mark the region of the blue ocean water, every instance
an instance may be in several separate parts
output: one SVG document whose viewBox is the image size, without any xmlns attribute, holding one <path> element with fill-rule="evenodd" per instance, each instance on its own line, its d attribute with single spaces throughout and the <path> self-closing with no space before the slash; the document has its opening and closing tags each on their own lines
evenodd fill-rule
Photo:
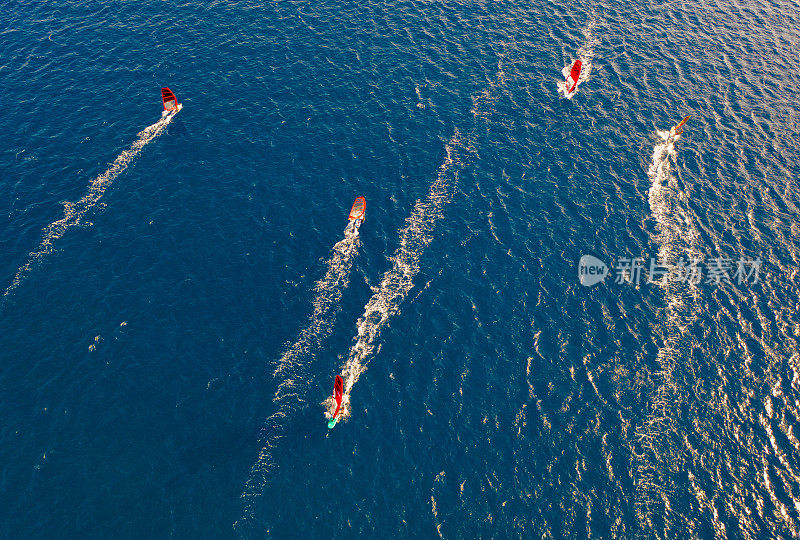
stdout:
<svg viewBox="0 0 800 540">
<path fill-rule="evenodd" d="M 800 7 L 794 2 L 682 0 L 670 2 L 232 2 L 136 3 L 76 1 L 57 5 L 11 0 L 0 13 L 0 127 L 6 138 L 0 149 L 0 269 L 5 293 L 0 304 L 0 536 L 11 538 L 316 538 L 337 536 L 449 538 L 788 538 L 800 535 L 800 359 L 798 130 Z M 589 289 L 578 284 L 577 261 L 586 253 L 612 265 L 621 257 L 762 259 L 756 283 L 603 283 Z M 347 416 L 335 429 L 325 429 L 324 405 L 338 372 L 348 379 Z M 580 56 L 585 75 L 571 100 L 558 94 L 562 71 Z M 159 121 L 159 87 L 170 86 L 185 107 L 174 118 Z M 353 198 L 367 198 L 367 218 L 356 238 L 344 231 Z M 666 132 L 690 113 L 683 136 L 668 142 Z"/>
</svg>

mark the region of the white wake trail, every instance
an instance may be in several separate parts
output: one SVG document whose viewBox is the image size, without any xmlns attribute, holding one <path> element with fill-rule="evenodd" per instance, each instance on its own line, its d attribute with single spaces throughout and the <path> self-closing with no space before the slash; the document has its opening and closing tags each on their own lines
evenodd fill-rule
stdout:
<svg viewBox="0 0 800 540">
<path fill-rule="evenodd" d="M 648 415 L 635 432 L 635 440 L 640 449 L 634 456 L 636 497 L 635 508 L 639 521 L 643 526 L 640 535 L 648 537 L 658 536 L 657 527 L 652 517 L 664 514 L 663 506 L 673 495 L 673 479 L 678 458 L 669 441 L 676 430 L 676 411 L 685 397 L 681 386 L 675 379 L 676 364 L 684 357 L 686 348 L 685 340 L 686 329 L 695 319 L 697 287 L 695 283 L 663 278 L 658 282 L 664 293 L 665 305 L 661 330 L 663 342 L 655 358 L 660 370 L 655 374 L 660 383 L 651 397 Z M 687 209 L 687 198 L 672 171 L 676 158 L 675 143 L 679 136 L 670 136 L 670 131 L 658 131 L 660 140 L 654 147 L 652 161 L 647 173 L 651 184 L 648 194 L 652 217 L 656 220 L 659 264 L 672 266 L 679 262 L 699 258 L 699 233 Z"/>
<path fill-rule="evenodd" d="M 273 375 L 277 377 L 288 376 L 296 365 L 298 359 L 303 353 L 307 353 L 320 345 L 323 339 L 329 335 L 332 329 L 332 316 L 338 310 L 343 291 L 347 287 L 355 253 L 360 244 L 359 235 L 351 220 L 344 232 L 344 238 L 334 245 L 333 254 L 327 263 L 327 270 L 325 276 L 317 282 L 315 288 L 317 295 L 313 301 L 314 309 L 308 325 L 300 333 L 299 337 L 282 356 Z"/>
<path fill-rule="evenodd" d="M 256 461 L 252 466 L 240 498 L 243 504 L 242 516 L 233 527 L 244 534 L 247 523 L 252 524 L 255 517 L 255 504 L 267 485 L 269 474 L 273 472 L 274 464 L 271 453 L 283 435 L 287 418 L 305 403 L 305 393 L 308 387 L 307 364 L 302 360 L 314 352 L 331 333 L 335 317 L 339 310 L 341 297 L 349 282 L 352 265 L 360 243 L 358 231 L 351 220 L 344 232 L 344 238 L 333 247 L 333 254 L 327 262 L 327 269 L 323 278 L 316 283 L 316 296 L 313 302 L 314 309 L 305 328 L 301 330 L 295 342 L 289 346 L 279 360 L 273 374 L 278 384 L 273 400 L 277 410 L 268 417 L 261 431 L 260 442 L 261 447 Z"/>
<path fill-rule="evenodd" d="M 30 253 L 25 264 L 18 269 L 12 281 L 3 294 L 4 300 L 14 291 L 33 268 L 35 264 L 53 251 L 53 243 L 64 235 L 70 228 L 80 225 L 85 214 L 91 210 L 116 178 L 125 171 L 133 159 L 139 154 L 143 147 L 160 135 L 172 120 L 176 114 L 170 114 L 162 118 L 157 122 L 141 131 L 132 145 L 118 156 L 106 171 L 91 181 L 88 192 L 78 201 L 65 203 L 63 217 L 44 228 L 41 242 L 37 248 Z"/>
<path fill-rule="evenodd" d="M 672 172 L 672 167 L 677 155 L 674 144 L 680 139 L 680 135 L 671 135 L 669 131 L 658 131 L 657 134 L 661 141 L 655 145 L 651 164 L 648 170 L 651 186 L 648 193 L 651 212 L 657 223 L 659 235 L 659 258 L 673 263 L 679 255 L 699 255 L 696 247 L 699 241 L 699 235 L 690 216 L 681 203 L 687 202 L 685 193 L 681 190 Z"/>
</svg>

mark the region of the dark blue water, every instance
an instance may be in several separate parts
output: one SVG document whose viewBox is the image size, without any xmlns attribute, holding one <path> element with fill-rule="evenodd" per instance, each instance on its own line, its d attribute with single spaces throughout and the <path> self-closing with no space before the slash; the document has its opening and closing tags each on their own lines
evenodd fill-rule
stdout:
<svg viewBox="0 0 800 540">
<path fill-rule="evenodd" d="M 414 2 L 151 3 L 79 2 L 49 5 L 20 0 L 6 3 L 0 14 L 0 132 L 0 276 L 0 536 L 11 538 L 317 538 L 339 536 L 449 538 L 787 538 L 800 536 L 800 306 L 798 292 L 800 187 L 798 181 L 800 6 L 791 2 Z M 613 266 L 620 257 L 658 257 L 669 264 L 688 257 L 761 258 L 763 266 L 757 283 L 578 283 L 577 262 L 588 253 Z M 347 377 L 346 416 L 333 431 L 325 428 L 324 405 L 338 372 Z M 585 75 L 571 100 L 558 94 L 562 70 L 581 56 Z M 367 218 L 357 237 L 344 231 L 351 203 L 360 194 L 367 199 Z M 159 87 L 170 86 L 185 107 L 175 117 L 159 121 Z M 666 142 L 666 132 L 686 114 L 693 114 L 681 137 Z"/>
</svg>

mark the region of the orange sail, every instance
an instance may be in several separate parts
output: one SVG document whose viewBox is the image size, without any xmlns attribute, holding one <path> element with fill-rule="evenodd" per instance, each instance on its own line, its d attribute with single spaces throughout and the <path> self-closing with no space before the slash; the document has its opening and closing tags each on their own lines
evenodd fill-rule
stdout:
<svg viewBox="0 0 800 540">
<path fill-rule="evenodd" d="M 173 92 L 169 88 L 163 87 L 161 91 L 163 106 L 165 111 L 178 111 L 178 103 L 176 98 Z"/>
<path fill-rule="evenodd" d="M 366 202 L 364 197 L 359 197 L 355 199 L 348 218 L 350 220 L 364 220 L 365 214 Z"/>
<path fill-rule="evenodd" d="M 690 119 L 692 115 L 687 115 L 679 124 L 672 129 L 672 133 L 675 135 L 679 135 L 683 132 L 682 128 L 686 122 Z"/>
</svg>

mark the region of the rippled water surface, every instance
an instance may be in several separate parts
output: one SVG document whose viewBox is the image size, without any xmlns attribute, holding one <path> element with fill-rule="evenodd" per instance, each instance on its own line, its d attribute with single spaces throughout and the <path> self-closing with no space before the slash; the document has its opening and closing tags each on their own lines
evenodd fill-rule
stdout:
<svg viewBox="0 0 800 540">
<path fill-rule="evenodd" d="M 55 5 L 13 0 L 0 12 L 0 132 L 0 277 L 0 536 L 11 538 L 326 538 L 338 536 L 448 538 L 791 538 L 800 536 L 800 224 L 800 151 L 800 5 L 793 1 L 553 2 L 230 2 L 152 3 L 77 1 Z M 674 265 L 693 258 L 761 259 L 757 282 L 617 281 L 614 267 L 622 257 Z M 612 275 L 591 289 L 578 284 L 577 261 L 587 253 L 609 264 Z M 346 378 L 343 419 L 329 431 L 324 416 L 336 373 Z M 169 86 L 185 106 L 175 117 L 159 120 L 159 87 Z M 348 209 L 357 195 L 367 198 L 366 220 L 358 233 L 346 228 Z M 576 92 L 567 99 L 558 87 L 575 58 L 585 66 Z M 680 137 L 669 138 L 669 129 L 687 114 L 693 114 Z"/>
</svg>

